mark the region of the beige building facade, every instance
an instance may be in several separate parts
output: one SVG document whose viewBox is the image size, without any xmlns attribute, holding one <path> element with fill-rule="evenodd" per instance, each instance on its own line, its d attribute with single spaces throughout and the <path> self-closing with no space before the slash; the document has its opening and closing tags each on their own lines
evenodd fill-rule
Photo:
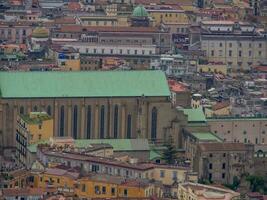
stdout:
<svg viewBox="0 0 267 200">
<path fill-rule="evenodd" d="M 257 144 L 255 145 L 262 144 L 266 144 L 267 142 L 267 119 L 265 118 L 216 118 L 212 119 L 207 119 L 207 122 L 210 127 L 211 131 L 216 134 L 225 141 L 227 142 L 246 143 Z"/>
</svg>

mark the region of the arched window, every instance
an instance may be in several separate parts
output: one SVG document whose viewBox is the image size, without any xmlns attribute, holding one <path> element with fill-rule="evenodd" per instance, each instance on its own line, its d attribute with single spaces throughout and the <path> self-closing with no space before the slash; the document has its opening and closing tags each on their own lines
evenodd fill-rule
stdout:
<svg viewBox="0 0 267 200">
<path fill-rule="evenodd" d="M 100 115 L 100 139 L 103 139 L 104 138 L 105 130 L 105 109 L 104 105 L 101 106 Z"/>
<path fill-rule="evenodd" d="M 36 106 L 34 106 L 33 111 L 36 112 L 38 111 L 38 107 Z"/>
<path fill-rule="evenodd" d="M 91 138 L 91 106 L 88 106 L 87 109 L 87 127 L 86 138 L 89 139 Z"/>
<path fill-rule="evenodd" d="M 153 107 L 151 117 L 151 139 L 154 140 L 157 138 L 157 108 L 155 107 Z"/>
<path fill-rule="evenodd" d="M 47 114 L 51 116 L 51 107 L 52 106 L 48 105 L 47 110 Z"/>
<path fill-rule="evenodd" d="M 127 139 L 130 139 L 131 137 L 132 122 L 131 116 L 130 113 L 127 117 Z"/>
<path fill-rule="evenodd" d="M 73 138 L 76 139 L 77 139 L 77 133 L 78 129 L 77 131 L 78 121 L 78 107 L 79 106 L 75 105 L 73 111 Z"/>
<path fill-rule="evenodd" d="M 64 106 L 61 106 L 60 109 L 60 132 L 59 132 L 61 137 L 65 136 L 64 135 L 64 130 L 65 122 L 64 124 L 65 120 Z"/>
<path fill-rule="evenodd" d="M 24 114 L 24 107 L 22 105 L 20 108 L 20 114 Z"/>
<path fill-rule="evenodd" d="M 115 105 L 114 110 L 114 124 L 113 128 L 114 134 L 114 138 L 118 138 L 118 105 Z"/>
</svg>

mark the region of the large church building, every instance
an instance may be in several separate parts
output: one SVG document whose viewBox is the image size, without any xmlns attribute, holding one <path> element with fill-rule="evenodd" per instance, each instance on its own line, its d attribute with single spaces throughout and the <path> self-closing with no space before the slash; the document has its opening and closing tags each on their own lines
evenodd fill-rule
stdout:
<svg viewBox="0 0 267 200">
<path fill-rule="evenodd" d="M 16 121 L 18 113 L 25 114 L 34 111 L 45 111 L 54 118 L 54 136 L 68 136 L 85 139 L 95 138 L 147 138 L 151 140 L 163 140 L 167 138 L 169 134 L 172 134 L 176 141 L 181 127 L 186 124 L 186 119 L 184 115 L 171 106 L 170 93 L 165 74 L 159 71 L 111 71 L 107 72 L 0 72 L 0 145 L 3 147 L 11 147 L 15 146 L 15 139 L 17 122 Z"/>
</svg>

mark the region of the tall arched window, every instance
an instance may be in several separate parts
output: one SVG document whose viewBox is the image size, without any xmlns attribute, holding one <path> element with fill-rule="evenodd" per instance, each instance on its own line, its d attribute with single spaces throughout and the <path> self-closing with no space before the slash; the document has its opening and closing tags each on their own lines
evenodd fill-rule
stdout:
<svg viewBox="0 0 267 200">
<path fill-rule="evenodd" d="M 78 121 L 78 107 L 79 106 L 75 105 L 73 111 L 73 138 L 76 139 L 77 139 L 77 133 L 78 129 L 77 131 Z"/>
<path fill-rule="evenodd" d="M 34 106 L 33 111 L 36 112 L 38 111 L 38 107 L 36 106 Z"/>
<path fill-rule="evenodd" d="M 51 107 L 52 106 L 48 105 L 47 110 L 47 114 L 51 116 Z"/>
<path fill-rule="evenodd" d="M 100 138 L 103 139 L 104 138 L 105 130 L 105 109 L 104 105 L 101 106 L 100 115 Z"/>
<path fill-rule="evenodd" d="M 118 105 L 115 105 L 114 110 L 114 127 L 113 125 L 114 138 L 118 138 Z"/>
<path fill-rule="evenodd" d="M 154 140 L 157 138 L 157 108 L 155 107 L 153 107 L 151 117 L 151 139 Z"/>
<path fill-rule="evenodd" d="M 20 108 L 20 114 L 24 114 L 24 107 L 22 105 Z"/>
<path fill-rule="evenodd" d="M 127 139 L 131 139 L 131 135 L 132 125 L 132 121 L 130 113 L 127 117 Z"/>
<path fill-rule="evenodd" d="M 91 106 L 88 106 L 87 109 L 87 124 L 86 129 L 87 127 L 86 131 L 87 129 L 86 134 L 86 138 L 89 139 L 91 138 Z"/>
<path fill-rule="evenodd" d="M 61 137 L 65 136 L 64 135 L 65 118 L 64 107 L 65 106 L 61 106 L 60 109 L 60 132 L 59 132 Z"/>
</svg>

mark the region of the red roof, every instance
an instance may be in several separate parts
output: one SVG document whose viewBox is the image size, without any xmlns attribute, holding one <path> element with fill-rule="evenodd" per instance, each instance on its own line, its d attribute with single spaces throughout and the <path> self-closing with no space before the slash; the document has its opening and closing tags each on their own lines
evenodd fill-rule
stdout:
<svg viewBox="0 0 267 200">
<path fill-rule="evenodd" d="M 264 66 L 257 66 L 253 68 L 257 71 L 263 72 L 267 72 L 267 65 L 262 65 Z"/>
<path fill-rule="evenodd" d="M 70 2 L 68 5 L 68 9 L 71 10 L 80 10 L 81 9 L 81 5 L 77 2 Z"/>
<path fill-rule="evenodd" d="M 230 102 L 226 101 L 222 102 L 219 102 L 212 106 L 212 110 L 219 110 L 223 108 L 228 107 L 230 104 Z"/>
<path fill-rule="evenodd" d="M 177 93 L 178 92 L 183 92 L 188 91 L 186 87 L 187 86 L 185 86 L 181 83 L 178 82 L 174 80 L 168 80 L 168 83 L 170 90 Z"/>
</svg>

